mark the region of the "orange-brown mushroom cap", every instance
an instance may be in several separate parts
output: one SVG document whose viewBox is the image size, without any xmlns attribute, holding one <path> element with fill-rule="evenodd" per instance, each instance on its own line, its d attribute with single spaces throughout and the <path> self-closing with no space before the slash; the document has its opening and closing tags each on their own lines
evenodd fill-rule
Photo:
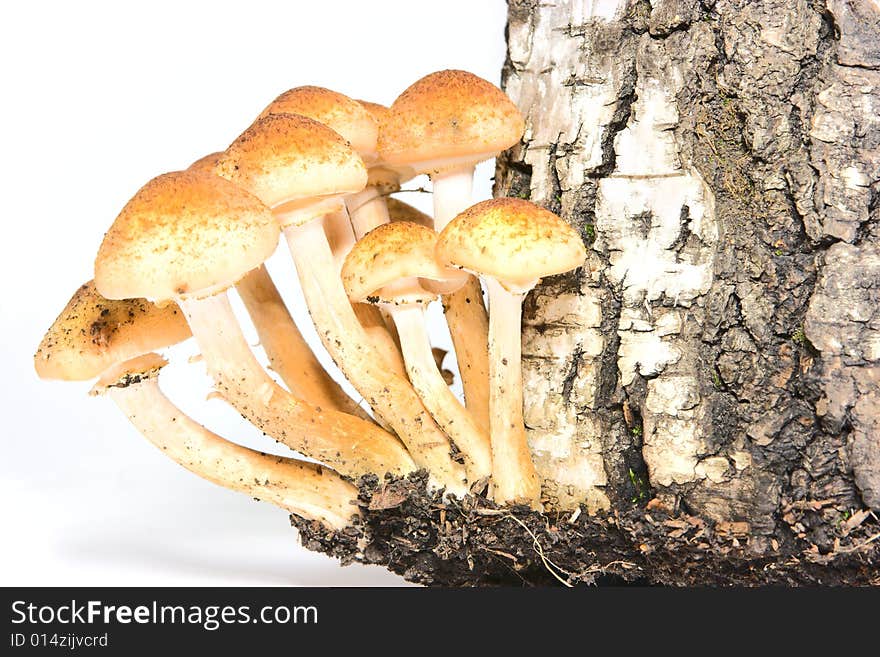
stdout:
<svg viewBox="0 0 880 657">
<path fill-rule="evenodd" d="M 390 114 L 380 127 L 379 152 L 381 159 L 393 165 L 412 165 L 418 173 L 428 173 L 443 168 L 445 162 L 478 162 L 491 157 L 518 142 L 524 132 L 524 121 L 516 106 L 499 88 L 485 80 L 465 71 L 455 70 L 444 70 L 423 77 L 403 92 L 390 107 Z"/>
<path fill-rule="evenodd" d="M 92 280 L 78 289 L 43 337 L 34 357 L 35 370 L 40 378 L 79 381 L 93 379 L 115 365 L 172 345 L 187 339 L 192 334 L 182 313 L 174 303 L 158 306 L 144 299 L 108 300 L 98 293 Z"/>
<path fill-rule="evenodd" d="M 247 272 L 261 264 L 275 250 L 279 237 L 279 229 L 269 209 L 248 192 L 216 175 L 196 170 L 188 170 L 160 175 L 143 186 L 126 205 L 105 235 L 95 261 L 95 284 L 98 291 L 110 300 L 141 297 L 160 301 L 177 297 L 204 296 L 221 291 L 234 284 Z"/>
<path fill-rule="evenodd" d="M 390 222 L 406 221 L 417 224 L 429 229 L 433 232 L 434 228 L 434 221 L 432 217 L 422 212 L 416 208 L 398 199 L 391 197 L 387 197 L 386 201 Z"/>
<path fill-rule="evenodd" d="M 223 154 L 222 150 L 204 156 L 193 162 L 188 168 L 191 170 L 198 170 L 213 173 L 217 163 Z"/>
<path fill-rule="evenodd" d="M 577 232 L 556 215 L 531 202 L 515 198 L 498 198 L 477 203 L 454 218 L 440 234 L 437 244 L 436 256 L 440 262 L 476 273 L 491 276 L 510 289 L 529 287 L 538 279 L 572 270 L 585 263 L 586 252 L 583 242 Z"/>
<path fill-rule="evenodd" d="M 437 296 L 417 286 L 408 286 L 404 293 L 400 290 L 386 288 L 396 282 L 405 279 L 419 278 L 423 281 L 436 281 L 462 284 L 465 276 L 462 272 L 443 266 L 437 262 L 434 254 L 437 236 L 433 230 L 411 222 L 399 221 L 381 225 L 374 229 L 355 245 L 346 258 L 341 274 L 346 291 L 352 301 L 377 300 L 388 303 L 428 302 Z"/>
<path fill-rule="evenodd" d="M 265 108 L 258 118 L 262 118 L 271 114 L 295 114 L 305 116 L 325 125 L 341 135 L 361 157 L 367 160 L 374 158 L 377 150 L 378 125 L 371 112 L 361 103 L 343 94 L 319 86 L 301 86 L 286 91 L 280 95 Z"/>
<path fill-rule="evenodd" d="M 270 114 L 258 120 L 231 144 L 219 161 L 215 170 L 217 174 L 254 194 L 270 207 L 275 208 L 284 204 L 306 199 L 359 192 L 366 186 L 367 174 L 363 161 L 341 136 L 323 124 L 304 116 L 289 114 Z"/>
<path fill-rule="evenodd" d="M 411 167 L 403 165 L 394 167 L 382 160 L 377 153 L 377 160 L 370 163 L 368 171 L 368 185 L 379 188 L 384 192 L 391 193 L 399 190 L 402 183 L 415 177 L 416 173 Z M 361 105 L 368 111 L 377 125 L 379 134 L 391 116 L 390 108 L 380 104 L 362 100 L 357 100 Z"/>
<path fill-rule="evenodd" d="M 387 106 L 377 103 L 365 100 L 357 99 L 356 101 L 370 114 L 377 126 L 380 126 L 383 121 L 387 120 L 390 114 L 390 110 Z"/>
</svg>

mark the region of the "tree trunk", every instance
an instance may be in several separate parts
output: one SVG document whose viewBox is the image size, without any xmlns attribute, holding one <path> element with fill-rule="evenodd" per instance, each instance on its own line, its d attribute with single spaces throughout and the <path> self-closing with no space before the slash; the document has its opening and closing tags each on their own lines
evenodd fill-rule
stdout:
<svg viewBox="0 0 880 657">
<path fill-rule="evenodd" d="M 449 584 L 519 581 L 588 581 L 602 574 L 666 583 L 878 583 L 880 492 L 880 5 L 877 0 L 604 0 L 550 3 L 510 0 L 503 87 L 527 118 L 523 143 L 498 160 L 495 194 L 528 198 L 558 213 L 579 230 L 590 247 L 587 267 L 543 282 L 526 300 L 523 330 L 525 413 L 531 446 L 555 514 L 487 513 L 479 504 L 448 510 L 410 497 L 367 518 L 370 547 L 336 554 L 385 564 L 419 582 Z M 305 531 L 306 544 L 329 550 L 327 542 Z"/>
<path fill-rule="evenodd" d="M 849 509 L 880 508 L 880 226 L 880 7 L 869 0 L 773 0 L 619 2 L 557 3 L 511 2 L 504 87 L 528 118 L 525 142 L 499 168 L 498 195 L 525 195 L 563 215 L 593 244 L 587 269 L 549 281 L 532 296 L 524 328 L 528 418 L 533 446 L 548 486 L 556 486 L 563 507 L 586 500 L 593 509 L 617 508 L 649 493 L 670 509 L 682 508 L 715 521 L 747 523 L 755 552 L 763 551 L 785 521 L 784 509 L 796 502 L 822 502 L 805 533 L 821 549 L 831 549 L 829 526 Z"/>
</svg>

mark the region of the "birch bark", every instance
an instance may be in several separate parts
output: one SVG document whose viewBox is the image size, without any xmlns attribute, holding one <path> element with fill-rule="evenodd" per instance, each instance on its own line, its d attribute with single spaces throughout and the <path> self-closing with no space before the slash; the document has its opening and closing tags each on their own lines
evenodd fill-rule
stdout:
<svg viewBox="0 0 880 657">
<path fill-rule="evenodd" d="M 555 506 L 567 509 L 584 502 L 591 511 L 626 508 L 643 501 L 721 521 L 746 522 L 760 552 L 761 538 L 777 532 L 786 508 L 796 501 L 821 500 L 809 538 L 822 547 L 824 524 L 845 509 L 880 506 L 880 14 L 877 0 L 651 0 L 590 0 L 550 3 L 510 0 L 503 86 L 527 118 L 526 137 L 498 165 L 495 194 L 527 197 L 557 212 L 579 230 L 591 248 L 587 267 L 546 281 L 527 299 L 523 327 L 525 413 L 531 448 Z"/>
</svg>

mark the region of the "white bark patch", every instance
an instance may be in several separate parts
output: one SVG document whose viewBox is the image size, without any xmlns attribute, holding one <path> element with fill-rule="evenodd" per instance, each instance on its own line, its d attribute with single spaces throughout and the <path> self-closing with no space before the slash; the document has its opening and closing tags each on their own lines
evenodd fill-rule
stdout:
<svg viewBox="0 0 880 657">
<path fill-rule="evenodd" d="M 866 243 L 858 246 L 838 242 L 826 251 L 824 264 L 803 325 L 806 336 L 821 354 L 827 373 L 823 382 L 823 396 L 816 405 L 817 414 L 835 423 L 849 422 L 851 428 L 849 439 L 849 459 L 864 502 L 873 509 L 880 509 L 880 389 L 880 248 L 876 244 Z"/>
<path fill-rule="evenodd" d="M 514 70 L 507 82 L 506 92 L 516 101 L 526 120 L 524 161 L 532 166 L 531 200 L 549 206 L 558 192 L 549 182 L 558 178 L 564 214 L 571 208 L 570 191 L 579 189 L 589 172 L 603 163 L 602 141 L 615 112 L 622 83 L 615 58 L 598 52 L 596 35 L 622 16 L 627 4 L 625 0 L 579 0 L 544 6 L 526 22 L 511 24 L 508 37 L 509 51 Z M 602 316 L 599 290 L 588 285 L 575 294 L 549 296 L 536 292 L 533 298 L 540 321 L 525 322 L 523 347 L 524 417 L 535 464 L 543 481 L 543 490 L 552 508 L 569 509 L 583 503 L 590 512 L 611 507 L 603 488 L 608 484 L 602 456 L 603 428 L 593 415 L 599 359 L 608 343 L 600 331 Z M 560 143 L 566 145 L 563 153 L 551 158 Z"/>
<path fill-rule="evenodd" d="M 819 199 L 826 207 L 823 219 L 823 232 L 851 243 L 856 239 L 860 225 L 868 221 L 872 183 L 880 173 L 880 150 L 869 146 L 878 142 L 875 135 L 880 128 L 880 112 L 876 102 L 880 88 L 880 71 L 836 66 L 829 71 L 832 82 L 816 96 L 816 108 L 810 127 L 812 161 L 820 175 L 822 184 L 819 188 Z"/>
<path fill-rule="evenodd" d="M 681 335 L 684 320 L 678 307 L 691 307 L 711 286 L 718 230 L 711 191 L 696 171 L 683 165 L 672 130 L 679 121 L 674 96 L 681 82 L 675 70 L 667 71 L 663 81 L 640 74 L 630 122 L 615 140 L 616 164 L 613 174 L 599 182 L 596 210 L 597 247 L 609 252 L 611 266 L 605 273 L 609 280 L 622 288 L 622 305 L 618 333 L 621 341 L 617 360 L 623 386 L 632 385 L 637 374 L 649 379 L 647 396 L 642 412 L 644 444 L 643 452 L 652 484 L 663 486 L 686 483 L 699 478 L 719 479 L 728 469 L 727 459 L 707 459 L 701 462 L 699 456 L 706 449 L 701 421 L 702 403 L 692 363 L 682 363 L 682 357 L 698 350 Z"/>
<path fill-rule="evenodd" d="M 584 173 L 602 164 L 602 139 L 616 109 L 620 82 L 616 77 L 613 62 L 605 58 L 597 58 L 587 66 L 582 63 L 584 47 L 590 47 L 590 40 L 574 30 L 599 22 L 609 22 L 620 16 L 626 7 L 626 0 L 581 0 L 569 6 L 566 2 L 556 7 L 547 6 L 534 14 L 535 26 L 525 23 L 512 25 L 509 34 L 509 52 L 518 72 L 507 81 L 507 92 L 518 104 L 526 119 L 525 141 L 529 144 L 524 160 L 533 167 L 532 199 L 539 201 L 548 198 L 552 192 L 547 182 L 558 175 L 563 190 L 575 189 L 584 183 Z M 549 173 L 550 159 L 547 151 L 558 143 L 570 144 L 578 166 L 569 167 L 564 157 L 556 162 L 556 172 Z M 540 112 L 540 122 L 531 120 L 534 111 Z"/>
<path fill-rule="evenodd" d="M 540 330 L 531 329 L 527 319 L 523 337 L 524 418 L 528 433 L 529 445 L 537 468 L 542 478 L 544 494 L 555 508 L 575 508 L 583 502 L 590 512 L 609 508 L 610 503 L 602 488 L 608 484 L 602 457 L 601 428 L 580 413 L 578 405 L 570 400 L 590 398 L 597 385 L 597 367 L 581 367 L 571 361 L 577 356 L 583 363 L 595 360 L 605 348 L 605 338 L 598 329 L 603 316 L 597 302 L 589 296 L 570 295 L 552 296 L 538 294 L 534 301 L 541 310 L 537 315 L 542 318 Z M 571 387 L 567 395 L 563 394 L 566 379 Z"/>
</svg>

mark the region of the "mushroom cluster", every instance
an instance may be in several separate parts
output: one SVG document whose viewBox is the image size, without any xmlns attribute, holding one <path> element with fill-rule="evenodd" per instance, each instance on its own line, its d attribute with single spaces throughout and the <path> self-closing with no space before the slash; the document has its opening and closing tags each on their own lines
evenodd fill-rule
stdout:
<svg viewBox="0 0 880 657">
<path fill-rule="evenodd" d="M 211 481 L 269 502 L 333 529 L 345 528 L 359 515 L 356 482 L 361 475 L 402 476 L 423 468 L 431 485 L 455 496 L 484 491 L 495 503 L 541 506 L 541 484 L 531 457 L 523 423 L 520 360 L 521 301 L 539 279 L 582 266 L 586 256 L 580 235 L 554 214 L 522 199 L 502 198 L 471 204 L 473 167 L 521 140 L 524 121 L 512 102 L 495 86 L 463 70 L 431 73 L 405 90 L 389 108 L 318 87 L 296 87 L 275 98 L 225 151 L 200 158 L 185 170 L 162 174 L 143 185 L 108 229 L 95 259 L 94 280 L 81 286 L 46 334 L 34 358 L 41 378 L 97 381 L 92 391 L 109 395 L 144 436 L 185 468 Z M 311 461 L 254 452 L 206 429 L 177 408 L 160 390 L 157 376 L 167 361 L 155 352 L 194 336 L 218 395 L 263 432 Z M 292 318 L 264 264 L 284 234 L 311 317 L 324 348 L 364 401 L 351 399 L 323 367 Z M 424 309 L 442 299 L 464 389 L 464 402 L 454 394 L 427 329 Z M 433 185 L 434 218 L 390 197 L 408 180 L 427 173 Z M 246 341 L 226 294 L 233 286 L 245 304 L 277 381 L 260 365 Z M 489 313 L 484 303 L 481 279 L 488 289 Z"/>
</svg>

